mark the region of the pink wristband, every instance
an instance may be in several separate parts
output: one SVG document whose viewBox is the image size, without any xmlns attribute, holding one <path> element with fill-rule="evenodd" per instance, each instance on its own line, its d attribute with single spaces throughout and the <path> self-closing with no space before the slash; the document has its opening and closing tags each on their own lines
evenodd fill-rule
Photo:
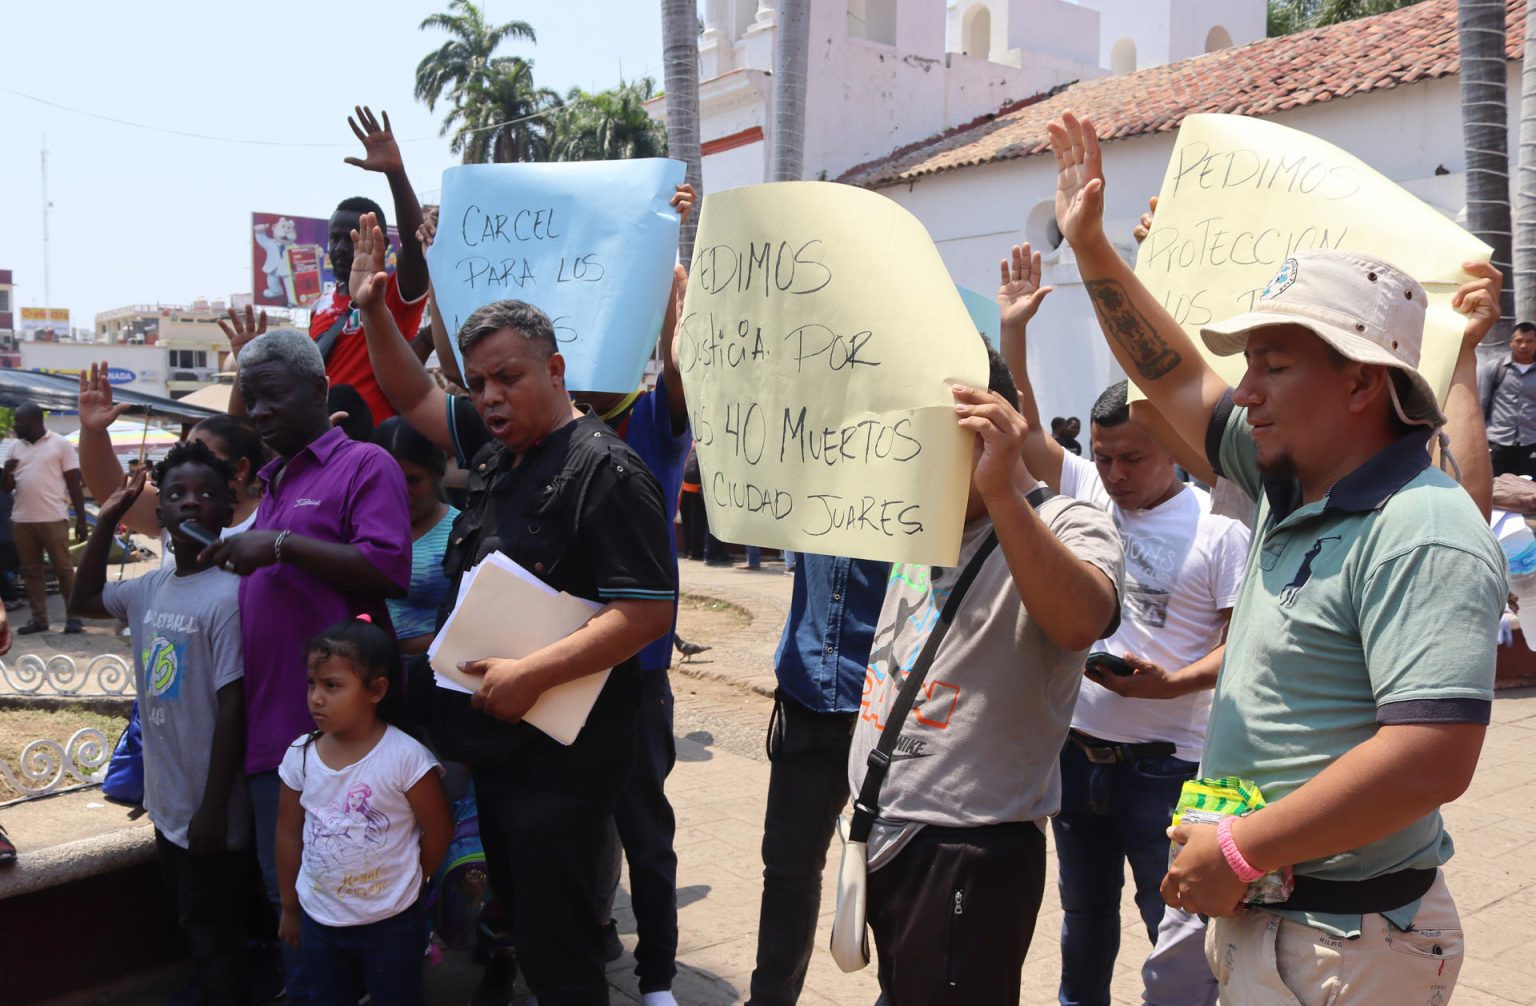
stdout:
<svg viewBox="0 0 1536 1006">
<path fill-rule="evenodd" d="M 1237 815 L 1229 815 L 1223 817 L 1217 826 L 1217 838 L 1219 847 L 1228 865 L 1240 880 L 1245 883 L 1252 883 L 1265 875 L 1265 871 L 1253 867 L 1243 856 L 1237 847 L 1231 830 Z"/>
</svg>

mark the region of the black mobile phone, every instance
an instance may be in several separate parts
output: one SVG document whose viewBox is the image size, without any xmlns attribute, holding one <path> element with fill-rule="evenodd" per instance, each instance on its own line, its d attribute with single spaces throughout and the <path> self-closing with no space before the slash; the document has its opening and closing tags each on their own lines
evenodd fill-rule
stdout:
<svg viewBox="0 0 1536 1006">
<path fill-rule="evenodd" d="M 1089 654 L 1084 662 L 1089 670 L 1108 673 L 1120 677 L 1130 676 L 1134 674 L 1134 670 L 1125 660 L 1110 653 L 1102 651 L 1097 651 Z"/>
</svg>

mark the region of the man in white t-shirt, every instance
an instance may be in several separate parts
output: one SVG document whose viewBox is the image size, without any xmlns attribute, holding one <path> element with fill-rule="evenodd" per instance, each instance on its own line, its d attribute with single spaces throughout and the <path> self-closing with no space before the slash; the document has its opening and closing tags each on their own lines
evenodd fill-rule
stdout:
<svg viewBox="0 0 1536 1006">
<path fill-rule="evenodd" d="M 1125 660 L 1128 676 L 1090 669 L 1080 691 L 1067 744 L 1061 752 L 1062 810 L 1053 820 L 1063 911 L 1061 1004 L 1106 1004 L 1120 935 L 1119 905 L 1127 860 L 1137 888 L 1136 902 L 1156 949 L 1143 970 L 1146 1001 L 1157 1006 L 1192 1006 L 1216 1002 L 1216 986 L 1203 954 L 1203 927 L 1197 918 L 1165 908 L 1159 889 L 1168 858 L 1167 828 L 1183 782 L 1196 776 L 1227 622 L 1241 581 L 1250 539 L 1245 526 L 1211 513 L 1209 494 L 1180 482 L 1174 461 L 1141 424 L 1131 420 L 1124 380 L 1104 391 L 1091 411 L 1091 461 L 1068 453 L 1041 428 L 1026 363 L 1026 325 L 1048 290 L 1039 286 L 1039 258 L 1025 245 L 1004 264 L 999 299 L 1003 319 L 1002 346 L 1020 389 L 1021 410 L 1031 427 L 1022 452 L 1028 468 L 1059 493 L 1098 504 L 1110 513 L 1125 542 L 1125 585 L 1119 629 L 1094 648 Z"/>
<path fill-rule="evenodd" d="M 15 491 L 12 518 L 15 544 L 21 561 L 32 616 L 29 624 L 18 629 L 18 635 L 45 632 L 49 627 L 44 562 L 45 555 L 57 578 L 66 605 L 73 589 L 74 569 L 69 552 L 69 512 L 74 505 L 76 541 L 85 541 L 87 529 L 82 484 L 77 453 L 68 440 L 45 428 L 42 409 L 28 402 L 15 410 L 14 427 L 18 439 L 12 447 L 0 478 L 0 487 Z M 66 613 L 66 633 L 82 632 L 81 622 Z"/>
</svg>

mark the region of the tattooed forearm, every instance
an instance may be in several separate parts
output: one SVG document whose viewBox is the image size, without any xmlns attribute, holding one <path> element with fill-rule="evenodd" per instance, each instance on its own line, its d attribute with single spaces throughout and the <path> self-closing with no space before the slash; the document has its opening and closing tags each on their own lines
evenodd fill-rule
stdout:
<svg viewBox="0 0 1536 1006">
<path fill-rule="evenodd" d="M 1182 358 L 1157 332 L 1151 321 L 1135 308 L 1123 284 L 1117 280 L 1085 280 L 1085 285 L 1103 329 L 1109 337 L 1128 353 L 1141 377 L 1152 380 L 1164 377 L 1181 364 Z"/>
</svg>

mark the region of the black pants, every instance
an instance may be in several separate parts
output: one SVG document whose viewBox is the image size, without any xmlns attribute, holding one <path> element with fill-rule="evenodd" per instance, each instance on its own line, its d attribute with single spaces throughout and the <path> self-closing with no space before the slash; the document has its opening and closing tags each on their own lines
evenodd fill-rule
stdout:
<svg viewBox="0 0 1536 1006">
<path fill-rule="evenodd" d="M 680 511 L 683 535 L 683 553 L 688 559 L 701 560 L 705 558 L 705 544 L 708 533 L 707 517 L 702 492 L 685 492 L 680 493 Z"/>
<path fill-rule="evenodd" d="M 542 1006 L 607 1006 L 609 999 L 605 971 L 603 932 L 608 921 L 599 911 L 607 878 L 605 851 L 615 807 L 634 760 L 633 728 L 611 738 L 610 758 L 576 763 L 566 750 L 539 756 L 538 763 L 513 772 L 474 771 L 481 837 L 490 882 L 497 899 L 510 912 L 519 965 Z"/>
<path fill-rule="evenodd" d="M 878 952 L 880 987 L 889 1006 L 1016 1006 L 1020 998 L 1021 970 L 1032 938 L 1043 893 L 1046 867 L 1044 833 L 1032 822 L 965 828 L 923 827 L 891 862 L 869 874 L 867 915 Z"/>
<path fill-rule="evenodd" d="M 638 722 L 637 757 L 627 785 L 619 796 L 614 816 L 618 842 L 611 853 L 612 875 L 617 879 L 619 844 L 629 864 L 630 890 L 638 937 L 635 954 L 639 991 L 643 993 L 670 989 L 675 972 L 678 935 L 676 890 L 677 858 L 673 846 L 676 827 L 675 814 L 665 794 L 665 781 L 676 763 L 673 699 L 667 668 L 642 671 L 642 702 Z M 601 915 L 611 916 L 612 887 Z"/>
<path fill-rule="evenodd" d="M 767 745 L 771 765 L 762 850 L 764 883 L 760 912 L 756 965 L 750 980 L 749 1006 L 793 1006 L 800 996 L 813 948 L 820 907 L 822 874 L 837 818 L 848 799 L 848 755 L 856 713 L 817 713 L 778 693 Z"/>
<path fill-rule="evenodd" d="M 21 596 L 16 581 L 16 575 L 20 569 L 20 559 L 14 541 L 0 542 L 0 599 L 7 603 L 20 600 Z"/>
<path fill-rule="evenodd" d="M 1536 445 L 1490 445 L 1491 462 L 1494 475 L 1508 474 L 1536 476 Z"/>
<path fill-rule="evenodd" d="M 249 1006 L 251 996 L 246 949 L 247 932 L 245 907 L 248 901 L 249 851 L 225 852 L 210 858 L 196 856 L 166 839 L 157 829 L 155 833 L 156 854 L 164 888 L 175 909 L 178 923 L 190 949 L 203 1002 L 209 1006 Z"/>
</svg>

